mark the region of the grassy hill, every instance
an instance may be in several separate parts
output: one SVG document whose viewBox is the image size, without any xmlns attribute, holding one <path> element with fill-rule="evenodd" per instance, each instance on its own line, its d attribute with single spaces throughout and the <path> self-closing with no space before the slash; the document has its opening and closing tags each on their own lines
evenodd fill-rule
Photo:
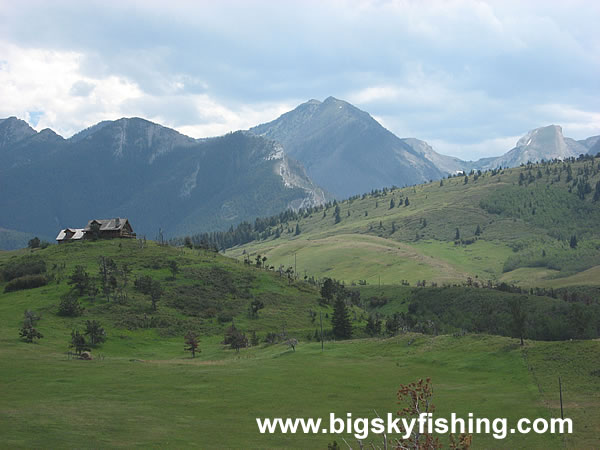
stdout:
<svg viewBox="0 0 600 450">
<path fill-rule="evenodd" d="M 599 285 L 598 273 L 600 263 L 600 158 L 587 157 L 579 160 L 534 164 L 515 168 L 476 173 L 412 187 L 384 189 L 319 208 L 309 209 L 282 221 L 277 218 L 258 220 L 254 227 L 256 240 L 226 250 L 225 254 L 241 259 L 258 254 L 266 256 L 271 265 L 296 266 L 300 275 L 337 278 L 349 284 L 363 279 L 370 284 L 400 284 L 405 279 L 414 285 L 419 279 L 441 283 L 463 282 L 468 277 L 485 281 L 516 283 L 523 286 L 542 286 Z M 577 245 L 571 245 L 573 236 Z"/>
<path fill-rule="evenodd" d="M 434 400 L 439 415 L 472 413 L 477 417 L 507 417 L 511 422 L 521 417 L 557 417 L 556 378 L 561 375 L 565 389 L 566 415 L 575 421 L 575 435 L 562 437 L 547 434 L 510 435 L 502 442 L 485 435 L 475 435 L 474 448 L 589 448 L 598 447 L 600 412 L 599 341 L 536 342 L 528 340 L 522 349 L 514 338 L 481 334 L 427 335 L 409 332 L 390 337 L 362 338 L 365 315 L 377 312 L 383 316 L 407 311 L 414 300 L 423 305 L 424 317 L 432 318 L 437 304 L 447 298 L 461 307 L 482 300 L 483 289 L 451 288 L 447 290 L 361 286 L 361 302 L 353 307 L 358 317 L 352 324 L 359 339 L 326 343 L 322 353 L 320 343 L 307 339 L 316 327 L 309 314 L 310 310 L 330 316 L 331 306 L 319 304 L 318 289 L 305 282 L 291 281 L 275 272 L 248 266 L 209 251 L 174 248 L 127 240 L 74 243 L 44 249 L 0 252 L 0 271 L 14 274 L 26 264 L 44 264 L 48 285 L 4 293 L 10 281 L 0 281 L 0 434 L 6 447 L 130 447 L 134 446 L 228 448 L 324 448 L 337 437 L 324 435 L 259 435 L 255 417 L 328 417 L 328 413 L 369 417 L 398 411 L 396 392 L 400 384 L 431 376 L 435 390 Z M 86 311 L 77 318 L 57 315 L 60 299 L 73 288 L 68 282 L 76 266 L 83 266 L 98 286 L 99 257 L 111 258 L 118 268 L 129 267 L 128 283 L 108 300 L 101 293 L 78 297 Z M 106 331 L 107 341 L 92 350 L 94 361 L 71 359 L 67 352 L 72 329 L 83 329 L 87 320 L 99 320 Z M 262 342 L 238 353 L 222 344 L 223 334 L 232 321 L 247 333 L 255 329 Z M 26 308 L 42 316 L 35 326 L 45 337 L 30 345 L 17 336 Z M 138 292 L 135 281 L 145 275 L 161 282 L 164 292 L 154 312 L 148 295 Z M 282 343 L 267 346 L 263 341 L 268 332 L 280 332 L 282 328 L 301 341 L 295 352 Z M 194 360 L 183 349 L 183 336 L 188 329 L 199 333 L 201 353 Z M 265 304 L 257 319 L 250 319 L 246 307 L 256 298 Z M 491 292 L 492 303 L 502 304 L 511 293 Z M 386 305 L 370 307 L 368 298 L 388 298 Z M 174 279 L 169 267 L 174 260 L 179 270 Z"/>
</svg>

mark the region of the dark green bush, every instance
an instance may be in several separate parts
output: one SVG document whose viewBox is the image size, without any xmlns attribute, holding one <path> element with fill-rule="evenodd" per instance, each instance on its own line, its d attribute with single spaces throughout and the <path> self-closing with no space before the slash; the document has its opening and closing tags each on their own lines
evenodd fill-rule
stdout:
<svg viewBox="0 0 600 450">
<path fill-rule="evenodd" d="M 5 292 L 8 292 L 20 290 L 35 288 L 46 285 L 48 281 L 46 277 L 42 275 L 27 275 L 12 279 L 5 287 Z"/>
<path fill-rule="evenodd" d="M 14 263 L 12 263 L 2 268 L 2 278 L 6 281 L 10 281 L 16 278 L 23 277 L 27 275 L 37 275 L 46 272 L 46 263 L 42 259 L 35 257 L 25 257 Z"/>
</svg>

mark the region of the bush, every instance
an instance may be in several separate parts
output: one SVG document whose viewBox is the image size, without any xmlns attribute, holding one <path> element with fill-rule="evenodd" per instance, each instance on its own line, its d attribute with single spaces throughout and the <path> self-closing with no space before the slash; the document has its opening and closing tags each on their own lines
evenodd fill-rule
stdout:
<svg viewBox="0 0 600 450">
<path fill-rule="evenodd" d="M 225 323 L 232 322 L 233 318 L 233 314 L 229 312 L 222 312 L 218 314 L 217 320 L 221 323 Z"/>
<path fill-rule="evenodd" d="M 5 286 L 4 292 L 8 292 L 20 290 L 36 288 L 42 286 L 47 285 L 48 281 L 46 277 L 42 275 L 28 275 L 13 279 Z"/>
<path fill-rule="evenodd" d="M 41 259 L 37 257 L 26 257 L 2 269 L 2 276 L 5 281 L 10 281 L 16 278 L 23 277 L 27 275 L 37 275 L 46 272 L 46 263 Z"/>
<path fill-rule="evenodd" d="M 84 310 L 83 306 L 79 302 L 77 297 L 73 293 L 69 293 L 63 296 L 59 305 L 58 315 L 63 316 L 72 317 L 76 317 L 82 315 Z"/>
</svg>

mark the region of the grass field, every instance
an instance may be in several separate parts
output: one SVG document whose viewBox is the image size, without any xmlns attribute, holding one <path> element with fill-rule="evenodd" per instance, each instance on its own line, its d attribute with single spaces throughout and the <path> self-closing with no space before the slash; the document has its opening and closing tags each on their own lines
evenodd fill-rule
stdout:
<svg viewBox="0 0 600 450">
<path fill-rule="evenodd" d="M 142 359 L 135 348 L 121 353 L 107 346 L 105 359 L 89 362 L 69 359 L 57 348 L 49 348 L 43 341 L 38 345 L 21 344 L 3 332 L 0 372 L 3 380 L 0 431 L 5 447 L 121 447 L 144 446 L 181 448 L 194 445 L 206 448 L 265 448 L 269 447 L 324 448 L 334 438 L 322 435 L 259 435 L 254 417 L 327 417 L 331 411 L 342 417 L 349 411 L 355 417 L 374 417 L 374 409 L 380 414 L 397 411 L 395 396 L 398 385 L 429 376 L 433 379 L 438 416 L 447 416 L 452 412 L 465 416 L 471 411 L 476 417 L 507 417 L 513 425 L 517 419 L 556 416 L 556 375 L 560 373 L 552 364 L 567 368 L 563 375 L 568 416 L 575 420 L 575 434 L 567 440 L 551 435 L 509 435 L 506 440 L 497 440 L 485 435 L 475 435 L 474 448 L 560 448 L 566 443 L 569 448 L 592 448 L 598 445 L 599 382 L 589 375 L 593 361 L 576 358 L 577 370 L 567 367 L 574 355 L 562 350 L 564 344 L 529 343 L 527 349 L 533 372 L 529 369 L 520 349 L 512 339 L 485 336 L 449 337 L 404 336 L 382 340 L 369 339 L 328 344 L 323 354 L 318 344 L 304 344 L 295 353 L 282 346 L 249 349 L 237 355 L 232 351 L 222 351 L 218 343 L 210 339 L 202 345 L 206 353 L 194 361 L 183 355 L 167 357 L 181 351 L 181 343 L 174 340 L 157 345 L 155 357 Z M 578 352 L 598 353 L 599 342 L 574 343 Z M 556 356 L 549 364 L 547 355 Z"/>
<path fill-rule="evenodd" d="M 547 342 L 528 341 L 524 351 L 514 339 L 489 335 L 431 336 L 409 333 L 393 337 L 327 342 L 323 353 L 320 344 L 303 338 L 315 329 L 307 310 L 331 314 L 331 308 L 318 305 L 318 291 L 303 283 L 291 283 L 272 272 L 252 268 L 210 252 L 161 247 L 149 242 L 143 250 L 135 241 L 112 241 L 59 246 L 32 252 L 46 261 L 52 282 L 39 288 L 0 294 L 0 448 L 170 447 L 235 448 L 324 448 L 338 436 L 324 435 L 259 435 L 255 417 L 329 417 L 329 413 L 370 418 L 400 409 L 395 396 L 399 385 L 431 376 L 439 416 L 473 414 L 477 417 L 507 417 L 512 425 L 516 419 L 557 416 L 556 379 L 562 375 L 568 416 L 574 419 L 575 435 L 567 436 L 509 434 L 505 441 L 481 434 L 474 437 L 474 448 L 593 448 L 600 446 L 600 390 L 599 341 Z M 132 276 L 150 275 L 163 283 L 166 292 L 154 314 L 147 298 L 130 288 L 126 306 L 83 298 L 86 312 L 78 318 L 56 316 L 59 297 L 70 288 L 65 281 L 76 265 L 84 265 L 95 277 L 99 255 L 113 257 L 118 265 L 131 263 Z M 236 325 L 245 330 L 255 329 L 260 336 L 284 327 L 301 342 L 294 353 L 284 344 L 261 344 L 236 352 L 220 344 L 227 324 L 203 315 L 208 307 L 234 314 Z M 71 329 L 82 327 L 86 319 L 99 319 L 107 331 L 108 341 L 93 350 L 94 361 L 71 360 L 67 354 Z M 34 309 L 43 316 L 36 326 L 45 337 L 31 345 L 19 340 L 18 331 L 26 308 Z M 362 298 L 383 293 L 390 297 L 389 314 L 403 308 L 410 289 L 378 288 L 372 285 L 361 287 Z M 193 360 L 183 349 L 183 335 L 189 327 L 201 333 L 199 356 Z M 158 316 L 166 325 L 149 328 L 131 326 L 131 317 L 145 314 Z M 245 309 L 251 298 L 261 298 L 266 305 L 257 319 L 249 319 Z M 31 251 L 0 252 L 0 267 L 13 264 Z M 174 281 L 166 266 L 173 259 L 179 263 L 180 271 Z M 377 246 L 378 239 L 362 241 Z M 402 245 L 396 251 L 407 251 Z"/>
</svg>

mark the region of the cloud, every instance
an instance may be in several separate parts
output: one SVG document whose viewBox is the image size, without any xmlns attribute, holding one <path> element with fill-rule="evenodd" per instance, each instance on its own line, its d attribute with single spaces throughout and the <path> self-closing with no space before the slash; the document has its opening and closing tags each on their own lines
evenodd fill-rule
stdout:
<svg viewBox="0 0 600 450">
<path fill-rule="evenodd" d="M 304 100 L 333 96 L 348 100 L 382 120 L 385 126 L 400 136 L 413 136 L 441 144 L 440 148 L 463 152 L 473 159 L 532 128 L 552 123 L 562 124 L 566 134 L 578 138 L 600 133 L 600 83 L 600 33 L 597 26 L 600 2 L 435 0 L 425 2 L 406 0 L 370 1 L 351 0 L 286 2 L 258 1 L 189 2 L 173 1 L 76 2 L 64 0 L 53 2 L 3 3 L 0 18 L 0 116 L 17 115 L 26 119 L 28 111 L 45 111 L 37 127 L 50 126 L 66 135 L 100 120 L 132 115 L 146 117 L 198 137 L 217 134 L 271 120 Z"/>
<path fill-rule="evenodd" d="M 95 84 L 80 80 L 74 83 L 71 87 L 70 92 L 69 90 L 70 95 L 78 97 L 87 97 L 95 89 Z"/>
</svg>

